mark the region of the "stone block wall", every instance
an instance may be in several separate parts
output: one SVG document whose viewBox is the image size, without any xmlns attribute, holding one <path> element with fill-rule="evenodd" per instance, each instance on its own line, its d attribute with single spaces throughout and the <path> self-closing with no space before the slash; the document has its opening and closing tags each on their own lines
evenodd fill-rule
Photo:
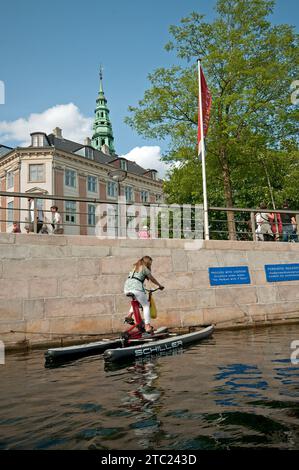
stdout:
<svg viewBox="0 0 299 470">
<path fill-rule="evenodd" d="M 154 294 L 159 315 L 154 325 L 181 326 L 200 325 L 214 323 L 219 328 L 292 321 L 299 321 L 299 281 L 267 283 L 263 265 L 277 263 L 299 263 L 299 244 L 264 242 L 159 240 L 110 240 L 87 236 L 64 236 L 25 234 L 0 234 L 0 338 L 8 348 L 17 346 L 45 344 L 69 340 L 80 340 L 87 334 L 111 335 L 123 330 L 123 319 L 128 310 L 128 300 L 123 293 L 123 285 L 132 264 L 146 254 L 153 258 L 153 274 L 166 288 Z M 208 267 L 240 266 L 249 266 L 251 284 L 210 287 Z"/>
</svg>

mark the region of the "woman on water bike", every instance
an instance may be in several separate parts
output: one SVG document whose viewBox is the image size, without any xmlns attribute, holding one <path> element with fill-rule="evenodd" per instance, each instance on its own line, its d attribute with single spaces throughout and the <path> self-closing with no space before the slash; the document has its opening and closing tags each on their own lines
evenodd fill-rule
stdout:
<svg viewBox="0 0 299 470">
<path fill-rule="evenodd" d="M 150 306 L 145 290 L 144 286 L 144 282 L 146 279 L 157 285 L 162 291 L 165 288 L 152 276 L 151 272 L 152 258 L 148 256 L 144 256 L 133 265 L 133 270 L 129 274 L 128 278 L 125 283 L 124 288 L 124 292 L 127 296 L 128 293 L 133 293 L 137 301 L 142 305 L 143 309 L 145 324 L 145 328 L 146 332 L 150 333 L 154 330 L 150 324 Z M 132 306 L 129 313 L 133 312 Z"/>
</svg>

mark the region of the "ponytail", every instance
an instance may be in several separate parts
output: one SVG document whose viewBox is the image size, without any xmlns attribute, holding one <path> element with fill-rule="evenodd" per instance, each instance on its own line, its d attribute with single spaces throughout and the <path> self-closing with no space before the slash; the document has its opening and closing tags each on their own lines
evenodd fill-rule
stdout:
<svg viewBox="0 0 299 470">
<path fill-rule="evenodd" d="M 152 258 L 149 256 L 145 256 L 140 259 L 133 265 L 134 271 L 138 272 L 140 271 L 142 267 L 146 267 L 147 269 L 151 270 L 151 266 L 150 265 L 152 261 Z"/>
</svg>

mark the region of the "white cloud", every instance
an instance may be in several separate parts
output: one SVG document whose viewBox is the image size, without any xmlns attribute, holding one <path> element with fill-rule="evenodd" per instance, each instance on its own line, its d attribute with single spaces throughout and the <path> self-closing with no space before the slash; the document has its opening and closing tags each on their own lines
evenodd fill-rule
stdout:
<svg viewBox="0 0 299 470">
<path fill-rule="evenodd" d="M 93 118 L 83 116 L 77 106 L 72 103 L 67 104 L 56 105 L 40 113 L 32 113 L 26 118 L 20 118 L 14 121 L 0 121 L 0 142 L 4 143 L 9 142 L 16 142 L 21 146 L 26 146 L 30 144 L 30 133 L 36 131 L 41 131 L 50 134 L 55 127 L 62 128 L 64 137 L 75 142 L 83 142 L 84 138 L 91 135 Z"/>
<path fill-rule="evenodd" d="M 129 160 L 134 161 L 143 168 L 148 169 L 155 169 L 158 171 L 159 177 L 164 178 L 165 174 L 167 168 L 165 163 L 161 161 L 161 148 L 158 146 L 144 146 L 140 147 L 136 147 L 126 154 L 121 156 Z"/>
<path fill-rule="evenodd" d="M 54 106 L 40 113 L 32 113 L 26 118 L 22 118 L 12 121 L 0 121 L 0 142 L 4 144 L 12 142 L 20 146 L 26 146 L 30 145 L 30 132 L 40 131 L 48 134 L 52 132 L 55 127 L 61 127 L 64 138 L 78 142 L 83 142 L 85 137 L 92 135 L 92 128 L 93 118 L 84 116 L 75 104 L 69 103 Z M 166 169 L 166 164 L 161 161 L 161 148 L 158 146 L 143 146 L 134 148 L 126 154 L 122 156 L 137 163 L 144 168 L 152 168 L 157 170 L 162 179 L 165 175 Z"/>
</svg>

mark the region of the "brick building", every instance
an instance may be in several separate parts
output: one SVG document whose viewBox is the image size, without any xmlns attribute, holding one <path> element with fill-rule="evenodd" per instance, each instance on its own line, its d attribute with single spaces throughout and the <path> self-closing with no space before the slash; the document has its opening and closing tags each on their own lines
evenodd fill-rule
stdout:
<svg viewBox="0 0 299 470">
<path fill-rule="evenodd" d="M 156 169 L 145 169 L 135 163 L 117 155 L 114 150 L 113 134 L 106 99 L 104 95 L 102 83 L 102 76 L 100 72 L 100 87 L 96 106 L 92 140 L 87 137 L 83 143 L 74 142 L 64 138 L 61 129 L 57 127 L 48 135 L 43 132 L 31 132 L 31 144 L 27 147 L 12 148 L 0 145 L 0 191 L 45 194 L 67 197 L 90 197 L 113 203 L 118 200 L 118 192 L 125 197 L 128 203 L 158 203 L 163 202 L 163 194 L 162 181 L 158 178 Z M 38 199 L 38 208 L 48 211 L 53 203 L 57 204 L 63 215 L 65 225 L 65 233 L 72 234 L 94 234 L 95 215 L 96 209 L 95 204 L 82 202 L 46 200 Z M 1 196 L 0 205 L 0 228 L 2 232 L 11 231 L 13 221 L 25 220 L 29 209 L 27 200 L 6 196 Z M 111 176 L 111 170 L 121 169 L 127 175 L 122 183 L 117 183 Z M 20 224 L 23 231 L 25 224 Z M 51 214 L 45 213 L 49 219 Z"/>
</svg>

